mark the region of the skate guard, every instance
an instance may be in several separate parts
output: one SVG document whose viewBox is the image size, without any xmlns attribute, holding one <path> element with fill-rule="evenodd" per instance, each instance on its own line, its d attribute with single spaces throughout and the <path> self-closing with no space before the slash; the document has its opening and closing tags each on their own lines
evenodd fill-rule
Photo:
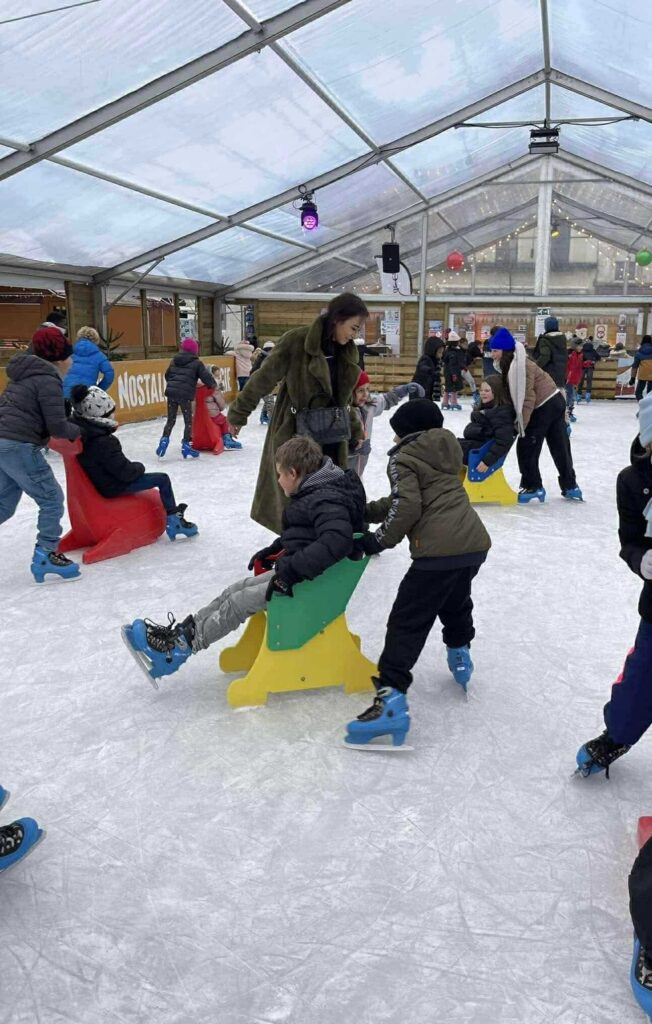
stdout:
<svg viewBox="0 0 652 1024">
<path fill-rule="evenodd" d="M 220 667 L 223 672 L 247 672 L 244 676 L 231 683 L 226 697 L 232 706 L 238 707 L 265 704 L 269 693 L 281 693 L 343 685 L 346 693 L 373 690 L 372 676 L 378 673 L 376 666 L 360 652 L 360 637 L 350 633 L 344 612 L 368 562 L 366 558 L 360 561 L 342 560 L 313 581 L 305 581 L 294 586 L 294 598 L 273 595 L 267 610 L 252 617 L 237 645 L 221 651 Z"/>
<path fill-rule="evenodd" d="M 195 406 L 192 424 L 192 445 L 196 451 L 211 451 L 218 456 L 225 450 L 221 431 L 213 422 L 206 407 L 206 400 L 213 391 L 202 384 L 198 384 L 196 391 Z"/>
<path fill-rule="evenodd" d="M 499 460 L 484 473 L 478 471 L 477 466 L 483 459 L 490 449 L 493 442 L 489 441 L 479 449 L 474 449 L 469 452 L 467 469 L 463 481 L 465 490 L 472 504 L 491 504 L 510 505 L 517 504 L 517 494 L 509 485 L 504 477 L 503 468 L 505 457 Z"/>
<path fill-rule="evenodd" d="M 72 528 L 61 539 L 57 550 L 62 553 L 87 547 L 83 555 L 83 563 L 89 564 L 128 553 L 135 548 L 153 543 L 163 534 L 166 524 L 166 515 L 157 489 L 107 499 L 99 494 L 77 460 L 77 455 L 83 450 L 80 438 L 73 442 L 51 438 L 48 446 L 63 457 L 66 476 L 67 508 Z"/>
</svg>

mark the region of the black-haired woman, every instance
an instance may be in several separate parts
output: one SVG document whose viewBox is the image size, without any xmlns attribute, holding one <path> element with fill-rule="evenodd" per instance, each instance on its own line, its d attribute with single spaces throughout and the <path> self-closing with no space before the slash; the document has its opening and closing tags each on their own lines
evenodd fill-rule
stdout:
<svg viewBox="0 0 652 1024">
<path fill-rule="evenodd" d="M 280 338 L 275 347 L 230 406 L 228 415 L 235 437 L 262 398 L 281 383 L 263 451 L 250 515 L 257 522 L 278 534 L 285 501 L 277 482 L 275 455 L 278 448 L 298 432 L 297 418 L 302 421 L 302 429 L 319 442 L 325 455 L 330 456 L 335 464 L 346 469 L 350 438 L 362 441 L 362 429 L 359 418 L 348 415 L 352 397 L 359 375 L 358 356 L 354 339 L 360 335 L 362 325 L 368 314 L 367 308 L 359 297 L 351 293 L 344 293 L 331 299 L 326 311 L 310 325 L 291 329 Z M 333 409 L 330 441 L 320 440 L 319 410 Z"/>
</svg>

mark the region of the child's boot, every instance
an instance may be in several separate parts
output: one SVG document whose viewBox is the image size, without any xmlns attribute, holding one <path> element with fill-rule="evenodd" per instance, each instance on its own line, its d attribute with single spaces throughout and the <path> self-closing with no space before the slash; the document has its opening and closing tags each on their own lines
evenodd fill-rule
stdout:
<svg viewBox="0 0 652 1024">
<path fill-rule="evenodd" d="M 223 442 L 225 450 L 237 450 L 242 449 L 242 444 L 234 438 L 231 434 L 227 432 L 223 436 Z"/>
<path fill-rule="evenodd" d="M 519 492 L 517 500 L 519 504 L 526 504 L 534 499 L 538 499 L 542 504 L 545 500 L 546 492 L 542 486 L 538 488 L 522 488 Z"/>
<path fill-rule="evenodd" d="M 170 439 L 169 436 L 163 435 L 160 439 L 156 452 L 156 455 L 160 458 L 164 457 L 167 451 Z"/>
<path fill-rule="evenodd" d="M 458 393 L 453 393 L 450 397 L 451 401 L 450 402 L 450 406 L 451 410 L 456 411 L 461 411 L 462 407 L 459 402 Z"/>
<path fill-rule="evenodd" d="M 591 391 L 587 391 L 585 396 L 585 400 L 588 405 L 591 401 Z"/>
<path fill-rule="evenodd" d="M 80 572 L 79 565 L 57 551 L 47 551 L 42 547 L 37 545 L 34 552 L 31 567 L 31 571 L 37 584 L 43 583 L 46 574 L 53 574 L 67 581 L 80 578 Z"/>
<path fill-rule="evenodd" d="M 197 525 L 184 519 L 184 514 L 187 508 L 187 504 L 179 504 L 174 512 L 167 514 L 166 531 L 167 535 L 171 541 L 174 541 L 179 534 L 189 537 L 196 536 L 198 533 Z"/>
<path fill-rule="evenodd" d="M 577 772 L 584 777 L 603 771 L 607 772 L 605 777 L 609 778 L 609 766 L 617 759 L 623 755 L 630 749 L 630 745 L 617 744 L 605 730 L 600 736 L 586 742 L 579 750 L 576 757 L 578 767 Z"/>
<path fill-rule="evenodd" d="M 634 934 L 634 948 L 630 974 L 630 982 L 634 996 L 644 1012 L 652 1019 L 652 956 L 647 955 L 646 950 L 642 947 L 638 937 Z"/>
<path fill-rule="evenodd" d="M 150 620 L 136 619 L 129 625 L 123 626 L 121 632 L 123 641 L 139 666 L 145 673 L 155 689 L 158 689 L 156 679 L 175 673 L 192 654 L 192 643 L 195 633 L 194 619 L 190 615 L 182 623 L 176 623 L 174 617 L 169 613 L 169 626 L 157 625 Z"/>
<path fill-rule="evenodd" d="M 443 411 L 447 411 L 450 409 L 449 394 L 448 392 L 444 392 L 443 396 L 442 409 Z"/>
<path fill-rule="evenodd" d="M 466 691 L 474 669 L 470 654 L 469 645 L 457 648 L 447 647 L 447 660 L 448 666 L 456 682 Z"/>
<path fill-rule="evenodd" d="M 371 749 L 389 749 L 402 747 L 410 727 L 410 717 L 406 694 L 393 688 L 380 686 L 380 680 L 373 678 L 377 693 L 372 706 L 347 725 L 346 745 L 365 747 L 378 737 L 386 736 L 390 741 L 383 744 L 372 744 Z"/>
<path fill-rule="evenodd" d="M 583 502 L 583 498 L 582 493 L 580 488 L 577 485 L 573 488 L 567 489 L 562 491 L 562 496 L 566 499 L 570 501 L 576 501 Z"/>
<path fill-rule="evenodd" d="M 45 834 L 44 830 L 40 829 L 36 821 L 31 818 L 21 818 L 6 826 L 0 827 L 0 873 L 8 869 L 32 851 Z"/>
<path fill-rule="evenodd" d="M 481 404 L 481 400 L 479 390 L 477 390 L 472 393 L 471 398 L 472 404 L 474 409 L 480 408 Z"/>
<path fill-rule="evenodd" d="M 200 453 L 193 448 L 191 441 L 183 440 L 181 449 L 184 460 L 189 457 L 194 459 L 199 457 Z"/>
</svg>

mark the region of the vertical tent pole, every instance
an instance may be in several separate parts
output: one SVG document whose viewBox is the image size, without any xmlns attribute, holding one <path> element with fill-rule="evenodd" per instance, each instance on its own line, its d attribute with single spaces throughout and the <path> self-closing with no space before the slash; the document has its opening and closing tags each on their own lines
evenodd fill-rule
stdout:
<svg viewBox="0 0 652 1024">
<path fill-rule="evenodd" d="M 425 323 L 425 312 L 427 277 L 428 224 L 429 220 L 427 211 L 422 214 L 421 262 L 420 267 L 420 285 L 418 311 L 417 344 L 417 354 L 421 355 L 424 345 Z"/>
<path fill-rule="evenodd" d="M 535 271 L 534 294 L 538 296 L 547 296 L 549 288 L 550 258 L 551 239 L 552 181 L 553 170 L 551 158 L 546 156 L 541 158 L 538 199 L 535 259 Z"/>
</svg>

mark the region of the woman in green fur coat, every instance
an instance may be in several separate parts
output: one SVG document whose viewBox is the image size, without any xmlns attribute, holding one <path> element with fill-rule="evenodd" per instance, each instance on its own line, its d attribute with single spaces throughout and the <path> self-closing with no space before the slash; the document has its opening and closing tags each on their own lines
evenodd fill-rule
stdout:
<svg viewBox="0 0 652 1024">
<path fill-rule="evenodd" d="M 295 328 L 285 333 L 230 406 L 228 416 L 235 437 L 264 396 L 272 392 L 280 381 L 280 387 L 263 450 L 251 514 L 255 521 L 279 534 L 285 500 L 278 485 L 275 458 L 275 451 L 296 433 L 296 413 L 300 410 L 333 406 L 348 407 L 360 373 L 357 351 L 353 339 L 359 336 L 363 320 L 369 315 L 365 305 L 355 294 L 345 293 L 332 299 L 325 314 L 317 318 L 310 326 Z M 345 470 L 349 451 L 348 440 L 338 444 L 322 446 L 324 453 Z M 358 417 L 351 417 L 352 439 L 362 441 L 362 429 Z"/>
</svg>

